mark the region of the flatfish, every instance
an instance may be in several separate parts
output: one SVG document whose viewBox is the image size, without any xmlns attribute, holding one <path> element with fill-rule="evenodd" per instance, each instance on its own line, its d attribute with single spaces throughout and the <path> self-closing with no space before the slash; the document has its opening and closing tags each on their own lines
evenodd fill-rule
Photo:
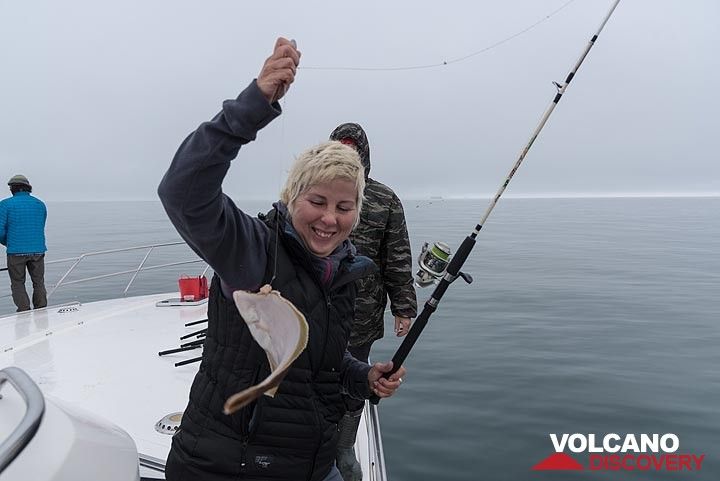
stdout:
<svg viewBox="0 0 720 481">
<path fill-rule="evenodd" d="M 264 285 L 258 293 L 237 290 L 233 294 L 235 304 L 246 323 L 254 339 L 265 350 L 271 371 L 270 375 L 259 383 L 229 397 L 224 406 L 224 414 L 231 414 L 250 403 L 263 394 L 274 396 L 279 385 L 293 361 L 300 355 L 307 345 L 308 337 L 308 324 L 303 314 L 289 301 L 281 296 L 280 292 L 273 290 L 270 285 Z"/>
</svg>

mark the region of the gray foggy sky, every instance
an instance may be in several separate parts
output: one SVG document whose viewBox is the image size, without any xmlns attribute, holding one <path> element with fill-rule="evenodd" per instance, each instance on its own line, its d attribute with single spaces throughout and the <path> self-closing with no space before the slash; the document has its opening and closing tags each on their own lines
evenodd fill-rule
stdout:
<svg viewBox="0 0 720 481">
<path fill-rule="evenodd" d="M 444 1 L 370 0 L 358 3 L 282 1 L 269 2 L 156 0 L 94 1 L 0 1 L 0 178 L 22 172 L 30 178 L 38 195 L 47 200 L 122 199 L 156 199 L 155 189 L 180 142 L 201 122 L 215 115 L 225 98 L 235 97 L 257 73 L 279 35 L 295 38 L 303 55 L 296 82 L 282 103 L 285 113 L 259 134 L 257 141 L 241 152 L 224 186 L 233 197 L 275 199 L 292 159 L 306 147 L 324 140 L 337 124 L 348 121 L 361 122 L 370 138 L 373 177 L 392 186 L 401 197 L 446 196 L 489 196 L 498 189 L 555 93 L 552 81 L 562 82 L 612 4 L 612 0 L 576 0 L 531 30 L 464 61 L 437 68 L 394 71 L 315 70 L 307 67 L 394 67 L 436 64 L 477 52 L 520 32 L 567 4 L 567 0 Z M 716 146 L 720 128 L 720 63 L 716 43 L 720 27 L 720 3 L 716 0 L 622 0 L 509 187 L 507 196 L 602 194 L 720 194 L 720 166 Z"/>
</svg>

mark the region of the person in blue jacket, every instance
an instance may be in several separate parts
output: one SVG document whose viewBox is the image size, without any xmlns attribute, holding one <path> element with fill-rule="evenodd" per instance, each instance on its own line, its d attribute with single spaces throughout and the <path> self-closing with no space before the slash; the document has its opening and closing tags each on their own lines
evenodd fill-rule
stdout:
<svg viewBox="0 0 720 481">
<path fill-rule="evenodd" d="M 45 231 L 47 212 L 45 204 L 39 199 L 31 195 L 32 187 L 25 175 L 15 175 L 7 182 L 13 196 L 0 201 L 0 243 L 6 247 L 7 255 L 7 269 L 10 277 L 12 297 L 18 312 L 31 310 L 30 301 L 25 288 L 26 270 L 30 275 L 33 286 L 32 306 L 36 309 L 46 307 L 47 297 L 44 281 L 45 266 L 44 259 L 46 250 Z"/>
</svg>

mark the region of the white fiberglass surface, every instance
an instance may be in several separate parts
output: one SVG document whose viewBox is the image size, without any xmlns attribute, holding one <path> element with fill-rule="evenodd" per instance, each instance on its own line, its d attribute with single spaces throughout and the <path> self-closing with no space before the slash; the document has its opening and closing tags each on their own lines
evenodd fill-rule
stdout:
<svg viewBox="0 0 720 481">
<path fill-rule="evenodd" d="M 207 323 L 186 327 L 186 323 L 206 318 L 206 305 L 157 307 L 156 302 L 177 296 L 177 294 L 164 294 L 54 307 L 0 318 L 0 367 L 16 366 L 25 370 L 45 394 L 97 415 L 119 426 L 133 438 L 140 454 L 165 461 L 172 437 L 155 431 L 155 423 L 168 414 L 185 410 L 190 387 L 199 363 L 176 367 L 173 363 L 201 356 L 201 348 L 160 357 L 157 352 L 179 347 L 180 343 L 195 340 L 190 338 L 181 341 L 180 337 L 206 327 Z M 364 472 L 364 479 L 377 478 L 371 471 L 378 461 L 373 452 L 375 445 L 365 411 L 356 442 L 356 451 Z"/>
<path fill-rule="evenodd" d="M 156 307 L 156 302 L 174 295 L 155 295 L 51 308 L 0 318 L 0 367 L 15 366 L 22 368 L 33 378 L 45 395 L 54 397 L 103 417 L 128 432 L 135 441 L 140 453 L 165 460 L 170 444 L 170 436 L 155 431 L 154 424 L 168 413 L 182 411 L 186 405 L 190 386 L 199 363 L 174 368 L 175 362 L 199 356 L 201 349 L 160 357 L 158 351 L 180 347 L 180 336 L 204 328 L 205 324 L 185 328 L 186 323 L 206 318 L 206 306 Z"/>
</svg>

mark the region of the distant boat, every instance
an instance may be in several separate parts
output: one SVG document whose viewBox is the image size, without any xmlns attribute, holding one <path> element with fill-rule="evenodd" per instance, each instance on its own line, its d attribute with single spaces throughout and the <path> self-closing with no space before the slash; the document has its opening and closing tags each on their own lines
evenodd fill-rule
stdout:
<svg viewBox="0 0 720 481">
<path fill-rule="evenodd" d="M 177 429 L 197 369 L 202 343 L 200 331 L 207 319 L 207 300 L 182 301 L 177 291 L 169 293 L 117 298 L 87 303 L 75 302 L 0 317 L 0 478 L 4 481 L 45 481 L 61 479 L 88 479 L 110 481 L 131 481 L 164 479 L 165 462 L 170 448 L 172 435 Z M 377 407 L 366 402 L 356 442 L 355 449 L 363 470 L 363 479 L 384 481 L 386 476 Z M 134 251 L 147 253 L 136 269 L 64 282 L 70 284 L 121 275 L 133 275 L 125 293 L 140 272 L 202 261 L 198 259 L 151 266 L 145 264 L 152 249 L 184 243 L 178 242 L 91 253 L 67 260 L 75 262 L 49 294 L 60 286 L 79 262 L 87 257 Z"/>
</svg>

